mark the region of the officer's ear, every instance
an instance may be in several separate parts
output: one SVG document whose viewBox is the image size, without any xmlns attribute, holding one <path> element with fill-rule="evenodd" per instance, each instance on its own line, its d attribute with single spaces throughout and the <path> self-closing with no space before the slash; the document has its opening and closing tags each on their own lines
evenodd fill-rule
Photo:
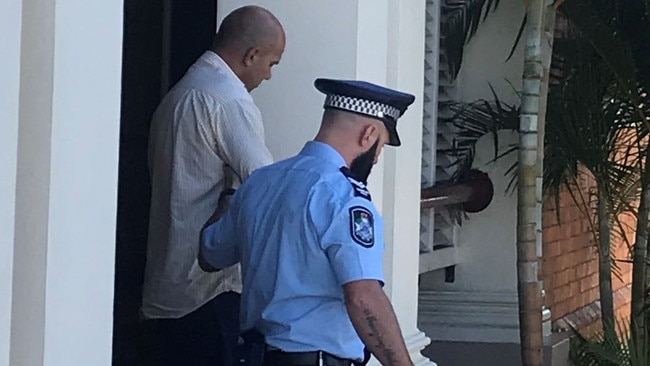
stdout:
<svg viewBox="0 0 650 366">
<path fill-rule="evenodd" d="M 362 150 L 366 151 L 378 140 L 380 131 L 378 127 L 377 127 L 375 123 L 369 123 L 364 126 L 361 132 L 362 132 L 360 137 L 359 144 Z"/>
</svg>

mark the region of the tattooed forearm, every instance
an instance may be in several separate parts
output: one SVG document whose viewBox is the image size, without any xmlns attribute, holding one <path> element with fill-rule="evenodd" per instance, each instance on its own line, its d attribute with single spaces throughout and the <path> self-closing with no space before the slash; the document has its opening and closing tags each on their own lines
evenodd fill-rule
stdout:
<svg viewBox="0 0 650 366">
<path fill-rule="evenodd" d="M 365 281 L 357 281 L 345 285 L 346 306 L 352 322 L 359 336 L 369 351 L 379 360 L 382 365 L 397 366 L 412 366 L 413 364 L 406 346 L 396 317 L 389 300 L 377 282 L 369 280 Z"/>
<path fill-rule="evenodd" d="M 385 344 L 382 333 L 379 330 L 377 326 L 377 317 L 374 316 L 369 309 L 364 309 L 363 311 L 368 327 L 370 331 L 368 335 L 371 339 L 375 340 L 375 347 L 379 349 L 386 358 L 387 364 L 388 365 L 392 366 L 397 364 L 395 358 L 396 352 Z"/>
</svg>

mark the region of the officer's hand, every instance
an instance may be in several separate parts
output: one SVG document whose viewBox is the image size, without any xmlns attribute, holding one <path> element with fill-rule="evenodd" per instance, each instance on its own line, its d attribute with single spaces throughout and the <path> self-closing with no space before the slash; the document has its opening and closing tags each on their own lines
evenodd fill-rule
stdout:
<svg viewBox="0 0 650 366">
<path fill-rule="evenodd" d="M 217 206 L 212 216 L 209 218 L 204 227 L 206 227 L 219 220 L 227 210 L 230 204 L 231 196 L 232 198 L 232 193 L 227 193 L 229 194 L 222 193 L 218 201 Z"/>
</svg>

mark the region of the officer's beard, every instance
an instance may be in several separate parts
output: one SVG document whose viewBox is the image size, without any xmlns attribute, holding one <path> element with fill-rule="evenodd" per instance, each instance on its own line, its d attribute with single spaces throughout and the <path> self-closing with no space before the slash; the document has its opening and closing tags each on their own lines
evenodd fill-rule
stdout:
<svg viewBox="0 0 650 366">
<path fill-rule="evenodd" d="M 357 179 L 365 183 L 366 183 L 371 171 L 374 164 L 375 157 L 378 147 L 378 139 L 371 147 L 370 149 L 356 157 L 351 163 L 350 170 L 353 176 Z"/>
</svg>

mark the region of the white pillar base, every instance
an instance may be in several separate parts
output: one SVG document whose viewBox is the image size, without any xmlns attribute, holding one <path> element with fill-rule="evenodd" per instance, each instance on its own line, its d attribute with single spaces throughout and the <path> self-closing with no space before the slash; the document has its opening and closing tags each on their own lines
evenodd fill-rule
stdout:
<svg viewBox="0 0 650 366">
<path fill-rule="evenodd" d="M 421 365 L 425 365 L 436 366 L 436 363 L 426 357 L 422 355 L 422 350 L 431 343 L 431 339 L 426 336 L 424 332 L 418 330 L 417 332 L 409 336 L 405 336 L 406 345 L 409 351 L 411 358 L 415 366 Z"/>
<path fill-rule="evenodd" d="M 422 332 L 416 329 L 416 332 L 411 334 L 404 334 L 405 342 L 411 358 L 415 366 L 437 366 L 437 364 L 421 354 L 422 350 L 429 345 L 430 339 Z M 380 363 L 373 357 L 368 364 L 371 366 L 380 365 Z"/>
</svg>

